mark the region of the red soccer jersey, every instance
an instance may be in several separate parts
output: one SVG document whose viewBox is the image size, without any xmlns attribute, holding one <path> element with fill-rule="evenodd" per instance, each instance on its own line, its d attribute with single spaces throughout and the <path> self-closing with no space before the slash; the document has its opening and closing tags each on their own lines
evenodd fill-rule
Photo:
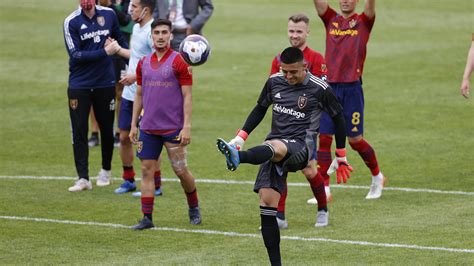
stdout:
<svg viewBox="0 0 474 266">
<path fill-rule="evenodd" d="M 321 78 L 327 75 L 327 69 L 324 58 L 321 54 L 315 51 L 308 47 L 306 47 L 303 51 L 304 58 L 307 65 L 308 70 L 314 75 Z M 273 60 L 271 69 L 270 74 L 271 75 L 280 71 L 280 65 L 281 63 L 280 58 L 280 54 L 278 54 Z"/>
<path fill-rule="evenodd" d="M 191 69 L 187 63 L 183 60 L 181 56 L 177 55 L 173 61 L 172 65 L 175 75 L 179 82 L 180 86 L 187 85 L 192 85 L 192 76 Z M 153 54 L 151 60 L 151 64 L 153 68 L 157 68 L 160 66 L 161 62 L 165 62 L 167 58 L 171 55 L 172 51 L 170 48 L 162 58 L 159 62 L 156 53 Z M 142 67 L 143 61 L 145 57 L 143 57 L 139 62 L 136 69 L 137 83 L 140 87 L 142 84 Z"/>
<path fill-rule="evenodd" d="M 375 20 L 375 16 L 370 19 L 364 14 L 355 14 L 345 19 L 342 15 L 336 13 L 334 9 L 328 7 L 327 11 L 321 17 L 326 29 L 326 48 L 325 57 L 328 69 L 328 78 L 329 82 L 353 82 L 359 80 L 362 75 L 364 63 L 366 56 L 367 43 Z"/>
</svg>

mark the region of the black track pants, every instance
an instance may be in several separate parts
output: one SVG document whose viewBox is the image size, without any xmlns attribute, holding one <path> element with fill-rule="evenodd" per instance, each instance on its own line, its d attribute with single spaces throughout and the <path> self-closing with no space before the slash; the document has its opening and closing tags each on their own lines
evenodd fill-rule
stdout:
<svg viewBox="0 0 474 266">
<path fill-rule="evenodd" d="M 89 177 L 88 166 L 88 157 L 89 151 L 88 142 L 88 122 L 90 111 L 92 105 L 100 130 L 102 161 L 102 168 L 106 170 L 110 170 L 114 146 L 113 128 L 115 111 L 115 87 L 107 87 L 109 88 L 87 89 L 68 89 L 69 110 L 71 123 L 74 158 L 76 168 L 79 178 Z"/>
</svg>

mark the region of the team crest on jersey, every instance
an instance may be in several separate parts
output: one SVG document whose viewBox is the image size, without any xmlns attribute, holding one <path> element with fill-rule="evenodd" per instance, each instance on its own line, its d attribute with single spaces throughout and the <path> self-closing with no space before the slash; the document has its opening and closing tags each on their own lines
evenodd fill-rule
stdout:
<svg viewBox="0 0 474 266">
<path fill-rule="evenodd" d="M 102 16 L 98 16 L 97 18 L 97 22 L 100 26 L 104 26 L 105 24 L 105 18 Z"/>
<path fill-rule="evenodd" d="M 326 64 L 321 64 L 321 70 L 322 72 L 326 72 L 327 71 L 327 67 Z"/>
<path fill-rule="evenodd" d="M 352 19 L 349 23 L 349 27 L 352 28 L 357 24 L 357 21 L 354 19 Z"/>
<path fill-rule="evenodd" d="M 138 141 L 137 144 L 137 152 L 140 153 L 142 151 L 143 147 L 143 141 Z"/>
<path fill-rule="evenodd" d="M 70 107 L 72 110 L 76 110 L 78 106 L 78 99 L 70 99 L 69 102 Z"/>
<path fill-rule="evenodd" d="M 306 106 L 307 102 L 307 97 L 303 96 L 299 96 L 298 101 L 298 106 L 301 110 L 302 109 Z"/>
<path fill-rule="evenodd" d="M 166 79 L 167 78 L 171 75 L 171 68 L 169 67 L 165 67 L 167 68 L 164 68 L 162 73 L 162 77 Z"/>
</svg>

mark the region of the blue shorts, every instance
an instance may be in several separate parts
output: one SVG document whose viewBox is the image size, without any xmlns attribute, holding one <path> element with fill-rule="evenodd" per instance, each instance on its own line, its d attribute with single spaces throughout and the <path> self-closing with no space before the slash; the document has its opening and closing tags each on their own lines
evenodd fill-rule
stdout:
<svg viewBox="0 0 474 266">
<path fill-rule="evenodd" d="M 133 102 L 123 98 L 121 98 L 120 110 L 119 115 L 118 124 L 118 128 L 123 130 L 130 131 L 131 127 L 132 118 L 133 110 Z"/>
<path fill-rule="evenodd" d="M 330 83 L 331 86 L 336 96 L 343 108 L 343 112 L 346 124 L 346 135 L 349 137 L 355 137 L 363 134 L 364 100 L 362 85 L 360 81 L 350 83 Z M 321 117 L 320 126 L 320 133 L 323 134 L 331 135 L 335 134 L 335 130 L 333 122 L 330 116 L 325 112 L 323 112 Z"/>
<path fill-rule="evenodd" d="M 168 142 L 178 144 L 180 143 L 179 137 L 180 129 L 170 134 L 164 135 L 160 135 L 150 134 L 140 130 L 139 138 L 137 146 L 137 157 L 141 159 L 148 160 L 158 160 L 162 150 L 164 142 Z"/>
</svg>

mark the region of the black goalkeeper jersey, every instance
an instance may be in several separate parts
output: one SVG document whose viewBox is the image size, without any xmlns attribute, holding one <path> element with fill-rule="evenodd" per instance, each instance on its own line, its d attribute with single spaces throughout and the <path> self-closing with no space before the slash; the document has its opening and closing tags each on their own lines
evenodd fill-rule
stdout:
<svg viewBox="0 0 474 266">
<path fill-rule="evenodd" d="M 272 123 L 271 130 L 266 139 L 295 139 L 304 140 L 307 135 L 313 136 L 319 131 L 320 119 L 323 110 L 333 117 L 342 112 L 342 108 L 332 90 L 330 86 L 323 80 L 308 72 L 302 84 L 290 85 L 280 72 L 269 77 L 263 89 L 257 102 L 261 106 L 267 108 L 272 104 Z"/>
</svg>

